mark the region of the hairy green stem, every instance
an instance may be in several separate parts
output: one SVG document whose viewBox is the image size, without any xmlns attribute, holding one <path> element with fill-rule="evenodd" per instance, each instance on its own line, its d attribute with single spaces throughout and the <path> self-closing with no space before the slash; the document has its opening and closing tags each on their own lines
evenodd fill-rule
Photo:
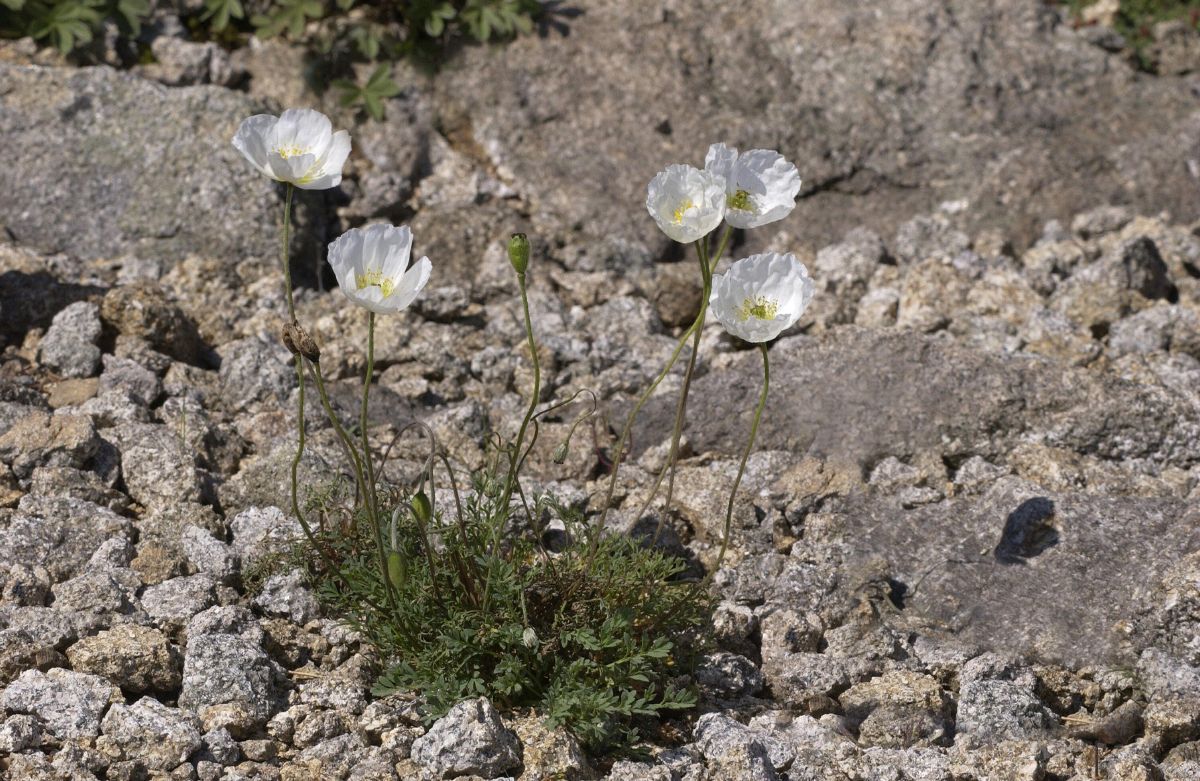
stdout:
<svg viewBox="0 0 1200 781">
<path fill-rule="evenodd" d="M 295 311 L 290 263 L 290 233 L 291 211 L 294 189 L 294 185 L 287 183 L 286 188 L 282 235 L 282 250 L 283 268 L 285 283 L 286 300 L 290 322 L 294 324 L 297 322 Z"/>
<path fill-rule="evenodd" d="M 724 523 L 721 547 L 716 561 L 708 576 L 710 580 L 719 569 L 727 551 L 732 529 L 732 518 L 736 495 L 750 454 L 753 448 L 759 426 L 769 392 L 770 375 L 767 343 L 760 343 L 759 347 L 763 361 L 763 384 L 760 396 L 755 410 L 748 440 L 741 458 L 737 474 L 729 498 Z"/>
<path fill-rule="evenodd" d="M 368 338 L 360 417 L 360 430 L 363 465 L 364 493 L 364 502 L 371 525 L 376 544 L 381 576 L 390 606 L 394 612 L 396 608 L 396 597 L 394 587 L 388 574 L 387 553 L 378 511 L 378 500 L 373 462 L 369 440 L 369 393 L 374 367 L 375 315 L 374 311 L 368 311 Z M 428 548 L 426 539 L 426 549 L 432 568 L 432 553 Z"/>
<path fill-rule="evenodd" d="M 680 441 L 686 417 L 687 400 L 698 357 L 703 328 L 705 323 L 709 296 L 711 292 L 711 269 L 708 258 L 707 241 L 703 240 L 697 243 L 697 255 L 703 280 L 702 297 L 699 311 L 693 325 L 694 329 L 692 347 L 679 395 L 668 456 L 650 492 L 638 513 L 639 519 L 651 504 L 665 475 L 669 473 L 668 486 L 664 506 L 659 518 L 651 545 L 657 544 L 667 515 L 669 514 L 672 501 Z"/>
<path fill-rule="evenodd" d="M 540 366 L 529 307 L 526 277 L 525 273 L 518 271 L 517 276 L 522 304 L 524 327 L 533 370 L 533 386 L 528 407 L 509 457 L 509 466 L 503 494 L 499 506 L 500 512 L 493 534 L 492 550 L 493 555 L 498 546 L 500 527 L 507 519 L 512 494 L 517 481 L 518 473 L 522 460 L 522 449 L 525 436 L 530 422 L 533 418 L 541 394 L 541 373 Z M 486 611 L 490 596 L 492 559 L 489 560 L 483 599 L 483 609 Z"/>
<path fill-rule="evenodd" d="M 694 322 L 681 336 L 672 354 L 661 371 L 642 394 L 629 414 L 615 447 L 607 490 L 600 515 L 595 525 L 598 529 L 602 529 L 607 517 L 615 490 L 618 472 L 625 454 L 625 448 L 638 415 L 649 399 L 674 366 L 684 348 L 696 329 Z"/>
<path fill-rule="evenodd" d="M 529 406 L 523 419 L 510 458 L 510 467 L 501 504 L 502 511 L 506 514 L 517 477 L 517 472 L 520 464 L 522 447 L 528 426 L 534 415 L 540 397 L 541 387 L 540 364 L 532 324 L 529 306 L 525 273 L 517 274 L 523 310 L 524 327 L 530 353 L 533 372 L 533 386 Z"/>
</svg>

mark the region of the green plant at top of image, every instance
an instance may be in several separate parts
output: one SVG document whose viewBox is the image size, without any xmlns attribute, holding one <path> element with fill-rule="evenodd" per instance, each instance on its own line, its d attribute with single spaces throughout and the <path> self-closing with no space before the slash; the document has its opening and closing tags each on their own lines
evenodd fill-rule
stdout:
<svg viewBox="0 0 1200 781">
<path fill-rule="evenodd" d="M 466 39 L 480 43 L 505 40 L 530 32 L 543 7 L 539 0 L 411 0 L 399 3 L 386 0 L 205 0 L 201 8 L 183 15 L 185 26 L 196 39 L 216 41 L 229 48 L 241 46 L 250 34 L 261 38 L 284 37 L 306 48 L 320 64 L 314 71 L 341 77 L 329 80 L 340 91 L 343 105 L 359 106 L 376 121 L 383 118 L 385 99 L 397 93 L 388 66 L 407 57 L 431 64 L 456 40 Z M 0 0 L 0 38 L 30 37 L 57 48 L 63 55 L 81 54 L 87 60 L 86 47 L 94 41 L 105 22 L 112 19 L 125 38 L 136 38 L 153 12 L 151 0 Z M 379 65 L 361 85 L 350 77 L 355 62 Z"/>
<path fill-rule="evenodd" d="M 124 34 L 135 36 L 140 34 L 142 23 L 151 15 L 151 0 L 0 0 L 0 37 L 9 38 L 28 36 L 53 46 L 65 55 L 91 43 L 105 20 L 113 19 Z"/>
</svg>

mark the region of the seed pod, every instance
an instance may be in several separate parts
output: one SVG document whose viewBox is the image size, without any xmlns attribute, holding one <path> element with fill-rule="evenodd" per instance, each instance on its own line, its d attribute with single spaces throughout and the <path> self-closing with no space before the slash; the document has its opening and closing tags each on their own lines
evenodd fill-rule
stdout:
<svg viewBox="0 0 1200 781">
<path fill-rule="evenodd" d="M 297 338 L 298 325 L 292 323 L 288 323 L 282 326 L 280 334 L 281 341 L 291 354 L 296 355 L 300 354 Z"/>
</svg>

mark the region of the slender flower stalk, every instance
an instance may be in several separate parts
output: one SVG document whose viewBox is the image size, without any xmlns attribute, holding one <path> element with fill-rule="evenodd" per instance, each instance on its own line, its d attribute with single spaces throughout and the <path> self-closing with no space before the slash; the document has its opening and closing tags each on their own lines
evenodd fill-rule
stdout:
<svg viewBox="0 0 1200 781">
<path fill-rule="evenodd" d="M 697 253 L 703 281 L 703 290 L 701 306 L 692 326 L 692 346 L 678 398 L 667 459 L 660 470 L 655 482 L 636 516 L 640 518 L 651 505 L 665 476 L 669 474 L 667 494 L 662 512 L 659 517 L 651 545 L 657 544 L 672 502 L 678 452 L 686 415 L 687 400 L 699 353 L 701 337 L 706 320 L 709 293 L 711 288 L 711 270 L 706 239 L 696 243 Z"/>
<path fill-rule="evenodd" d="M 285 184 L 281 253 L 288 318 L 283 337 L 294 356 L 298 386 L 298 429 L 297 450 L 290 465 L 290 495 L 292 510 L 309 541 L 319 549 L 311 529 L 299 506 L 298 473 L 305 447 L 306 432 L 305 409 L 305 352 L 312 352 L 311 360 L 316 360 L 315 343 L 300 329 L 296 315 L 290 262 L 291 214 L 295 187 L 314 190 L 333 188 L 340 183 L 344 165 L 351 148 L 350 136 L 345 130 L 333 132 L 331 122 L 324 114 L 311 110 L 288 109 L 279 117 L 264 114 L 250 117 L 241 123 L 231 142 L 262 175 Z"/>
<path fill-rule="evenodd" d="M 758 345 L 762 356 L 763 366 L 763 386 L 754 413 L 749 436 L 739 464 L 738 470 L 729 496 L 723 528 L 721 545 L 716 562 L 708 573 L 709 581 L 720 568 L 728 548 L 731 534 L 733 509 L 737 492 L 756 439 L 757 433 L 769 392 L 770 375 L 767 343 L 763 342 Z"/>
<path fill-rule="evenodd" d="M 533 372 L 533 384 L 528 408 L 523 419 L 510 456 L 510 464 L 500 507 L 505 514 L 517 479 L 520 462 L 522 458 L 522 449 L 527 430 L 540 399 L 541 389 L 541 368 L 529 308 L 526 275 L 529 260 L 530 246 L 525 234 L 514 234 L 510 240 L 508 251 L 510 262 L 516 272 L 523 310 L 523 321 Z"/>
</svg>

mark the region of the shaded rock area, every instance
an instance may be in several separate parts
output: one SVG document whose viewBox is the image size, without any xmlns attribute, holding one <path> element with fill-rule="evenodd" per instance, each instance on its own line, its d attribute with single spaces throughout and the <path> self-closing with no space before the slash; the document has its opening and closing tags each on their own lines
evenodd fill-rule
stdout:
<svg viewBox="0 0 1200 781">
<path fill-rule="evenodd" d="M 436 270 L 417 305 L 378 328 L 370 440 L 382 450 L 411 419 L 427 423 L 463 472 L 481 464 L 489 431 L 514 426 L 531 380 L 517 291 L 503 248 L 511 231 L 531 233 L 530 303 L 541 346 L 545 402 L 590 387 L 604 403 L 594 432 L 580 429 L 564 461 L 553 456 L 573 416 L 547 417 L 528 463 L 528 488 L 552 490 L 589 514 L 598 512 L 618 427 L 698 309 L 693 262 L 658 233 L 642 206 L 646 181 L 669 162 L 699 163 L 710 141 L 778 148 L 798 164 L 806 185 L 794 214 L 771 229 L 734 237 L 734 257 L 762 248 L 797 251 L 818 288 L 806 317 L 770 348 L 772 395 L 734 507 L 731 548 L 712 584 L 716 605 L 709 645 L 685 674 L 700 707 L 652 732 L 636 756 L 588 758 L 572 735 L 476 698 L 431 721 L 417 696 L 371 696 L 378 659 L 354 631 L 323 614 L 302 571 L 269 569 L 301 531 L 286 507 L 296 419 L 294 366 L 276 337 L 286 312 L 277 257 L 281 190 L 252 172 L 227 142 L 240 119 L 279 102 L 321 104 L 299 76 L 300 52 L 275 39 L 227 52 L 211 43 L 154 37 L 155 62 L 132 70 L 8 64 L 29 47 L 13 44 L 0 61 L 0 125 L 11 160 L 0 174 L 0 701 L 0 774 L 16 779 L 451 779 L 1079 781 L 1095 778 L 1193 780 L 1200 771 L 1200 231 L 1195 223 L 1196 98 L 1185 78 L 1140 74 L 1042 2 L 772 0 L 633 3 L 602 0 L 501 48 L 462 47 L 436 76 L 400 67 L 385 121 L 363 125 L 325 104 L 356 141 L 341 188 L 302 196 L 296 254 L 298 316 L 319 338 L 334 409 L 354 420 L 361 388 L 363 313 L 319 286 L 314 254 L 345 227 L 379 219 L 406 221 Z M 761 378 L 758 354 L 707 325 L 672 503 L 635 518 L 668 448 L 680 366 L 646 406 L 616 492 L 610 532 L 639 534 L 664 517 L 663 545 L 699 572 L 716 564 L 725 507 Z M 311 406 L 308 450 L 298 466 L 301 486 L 322 487 L 343 461 L 336 434 Z M 410 480 L 423 458 L 399 446 L 382 470 L 390 481 Z"/>
</svg>

